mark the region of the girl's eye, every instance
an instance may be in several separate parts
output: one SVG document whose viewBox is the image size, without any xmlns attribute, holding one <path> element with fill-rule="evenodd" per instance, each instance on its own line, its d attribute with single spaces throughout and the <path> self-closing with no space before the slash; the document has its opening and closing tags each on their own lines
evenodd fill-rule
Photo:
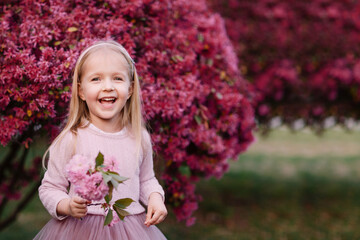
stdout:
<svg viewBox="0 0 360 240">
<path fill-rule="evenodd" d="M 115 77 L 114 79 L 117 81 L 122 81 L 122 78 L 120 77 Z"/>
<path fill-rule="evenodd" d="M 92 81 L 99 81 L 101 79 L 97 77 L 96 78 L 92 78 L 91 82 Z"/>
</svg>

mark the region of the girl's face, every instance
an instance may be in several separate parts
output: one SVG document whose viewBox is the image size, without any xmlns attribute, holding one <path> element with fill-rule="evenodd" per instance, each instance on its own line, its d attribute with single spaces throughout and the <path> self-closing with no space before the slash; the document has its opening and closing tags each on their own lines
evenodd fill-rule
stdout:
<svg viewBox="0 0 360 240">
<path fill-rule="evenodd" d="M 79 87 L 79 95 L 82 100 L 86 102 L 90 113 L 91 121 L 95 126 L 101 129 L 109 129 L 119 130 L 119 121 L 121 111 L 130 97 L 132 92 L 132 88 L 128 74 L 128 64 L 123 55 L 107 48 L 101 48 L 90 54 L 83 65 L 81 83 Z"/>
</svg>

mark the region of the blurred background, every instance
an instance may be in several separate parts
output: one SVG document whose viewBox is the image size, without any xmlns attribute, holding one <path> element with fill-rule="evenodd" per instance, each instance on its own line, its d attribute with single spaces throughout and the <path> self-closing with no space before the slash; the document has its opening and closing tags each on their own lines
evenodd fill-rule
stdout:
<svg viewBox="0 0 360 240">
<path fill-rule="evenodd" d="M 158 226 L 169 239 L 359 239 L 360 153 L 360 2 L 351 0 L 224 0 L 199 1 L 192 3 L 178 1 L 91 1 L 88 5 L 74 1 L 6 1 L 2 2 L 0 37 L 1 88 L 0 97 L 1 116 L 0 189 L 0 239 L 32 239 L 50 218 L 36 195 L 41 174 L 40 159 L 64 116 L 69 94 L 69 74 L 76 55 L 93 38 L 117 37 L 133 55 L 142 79 L 145 110 L 153 130 L 153 140 L 158 156 L 156 160 L 158 176 L 167 190 L 168 218 Z M 30 81 L 40 78 L 26 69 L 34 67 L 50 69 L 40 74 L 49 75 L 49 79 Z M 45 84 L 46 88 L 32 94 L 23 89 Z M 80 18 L 85 23 L 84 30 L 75 24 Z M 177 96 L 176 92 L 186 92 L 185 100 Z M 60 16 L 65 16 L 61 24 L 49 25 L 60 20 Z M 63 103 L 50 105 L 56 99 L 61 99 Z M 25 35 L 25 28 L 35 28 Z M 155 109 L 169 105 L 166 110 Z M 36 30 L 36 24 L 45 28 Z"/>
</svg>

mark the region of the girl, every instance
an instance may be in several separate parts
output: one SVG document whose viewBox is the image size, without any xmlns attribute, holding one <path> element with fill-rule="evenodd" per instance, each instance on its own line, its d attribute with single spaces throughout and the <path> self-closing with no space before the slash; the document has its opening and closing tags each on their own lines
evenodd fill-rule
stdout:
<svg viewBox="0 0 360 240">
<path fill-rule="evenodd" d="M 62 131 L 49 148 L 49 160 L 48 167 L 38 191 L 43 204 L 53 218 L 37 235 L 34 239 L 166 239 L 159 229 L 153 225 L 162 222 L 168 213 L 164 204 L 164 192 L 154 175 L 153 166 L 151 141 L 148 133 L 145 129 L 141 112 L 140 86 L 134 63 L 127 51 L 119 44 L 113 41 L 102 41 L 94 44 L 83 51 L 76 63 L 73 76 L 72 95 L 67 123 Z M 105 211 L 98 205 L 89 205 L 88 201 L 75 195 L 73 186 L 69 185 L 65 172 L 65 166 L 74 154 L 81 154 L 91 159 L 95 159 L 100 150 L 105 155 L 115 156 L 118 162 L 120 170 L 119 175 L 130 178 L 114 190 L 112 199 L 129 198 L 136 200 L 126 209 L 131 215 L 111 227 L 103 226 Z M 147 206 L 147 215 L 140 202 Z"/>
</svg>

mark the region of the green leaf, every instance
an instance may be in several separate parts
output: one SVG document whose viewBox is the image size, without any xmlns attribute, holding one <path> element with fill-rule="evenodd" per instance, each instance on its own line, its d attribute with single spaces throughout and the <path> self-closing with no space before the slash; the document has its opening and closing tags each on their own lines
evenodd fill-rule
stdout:
<svg viewBox="0 0 360 240">
<path fill-rule="evenodd" d="M 109 175 L 115 180 L 120 183 L 121 183 L 126 180 L 130 178 L 123 177 L 118 174 L 119 173 L 108 172 Z"/>
<path fill-rule="evenodd" d="M 114 206 L 118 207 L 119 208 L 123 209 L 127 207 L 133 202 L 135 201 L 130 198 L 122 198 L 124 199 L 120 199 L 115 202 Z"/>
<path fill-rule="evenodd" d="M 195 115 L 194 117 L 196 122 L 197 122 L 198 125 L 201 125 L 201 117 L 199 115 Z"/>
<path fill-rule="evenodd" d="M 69 32 L 74 32 L 78 31 L 78 28 L 74 27 L 70 27 L 66 30 Z"/>
<path fill-rule="evenodd" d="M 175 62 L 177 62 L 177 60 L 176 56 L 172 56 L 171 59 Z"/>
<path fill-rule="evenodd" d="M 102 165 L 104 162 L 104 156 L 100 151 L 96 158 L 96 166 L 94 167 L 98 168 L 97 167 Z"/>
<path fill-rule="evenodd" d="M 179 62 L 183 61 L 183 57 L 179 55 L 174 55 L 176 56 L 172 56 L 171 59 L 175 62 L 181 61 Z"/>
<path fill-rule="evenodd" d="M 113 214 L 111 209 L 109 209 L 109 211 L 106 217 L 104 222 L 104 226 L 105 226 L 110 224 L 113 218 Z"/>
<path fill-rule="evenodd" d="M 121 220 L 125 220 L 123 219 L 128 215 L 130 215 L 130 213 L 114 205 L 113 207 L 115 211 Z"/>
<path fill-rule="evenodd" d="M 110 182 L 108 185 L 109 187 L 109 191 L 107 195 L 106 194 L 105 199 L 106 203 L 110 204 L 111 199 L 112 199 L 113 186 Z"/>
<path fill-rule="evenodd" d="M 183 57 L 179 55 L 176 55 L 176 57 L 179 61 L 183 61 Z"/>
<path fill-rule="evenodd" d="M 204 41 L 204 37 L 201 33 L 199 34 L 198 35 L 198 40 L 199 42 L 203 42 Z"/>
<path fill-rule="evenodd" d="M 179 167 L 179 170 L 182 175 L 190 177 L 188 176 L 191 176 L 191 171 L 189 167 L 190 166 L 188 166 L 183 165 Z"/>
<path fill-rule="evenodd" d="M 108 181 L 109 183 L 112 178 L 112 176 L 111 176 L 105 172 L 102 172 L 102 176 L 105 183 L 106 183 L 107 185 Z"/>
<path fill-rule="evenodd" d="M 119 183 L 115 180 L 112 178 L 110 182 L 111 182 L 111 183 L 115 188 L 116 190 L 117 188 Z"/>
<path fill-rule="evenodd" d="M 104 198 L 107 204 L 109 204 L 111 200 L 110 196 L 108 193 Z"/>
</svg>

